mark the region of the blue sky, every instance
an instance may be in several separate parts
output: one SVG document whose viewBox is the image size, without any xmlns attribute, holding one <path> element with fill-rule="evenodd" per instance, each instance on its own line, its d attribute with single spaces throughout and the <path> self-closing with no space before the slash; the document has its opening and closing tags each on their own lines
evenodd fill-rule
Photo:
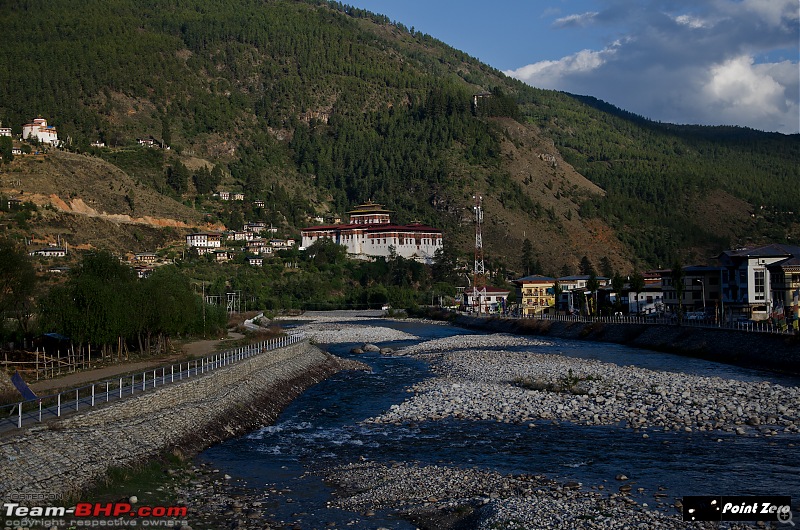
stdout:
<svg viewBox="0 0 800 530">
<path fill-rule="evenodd" d="M 344 3 L 386 15 L 392 20 L 430 35 L 532 86 L 594 96 L 627 110 L 658 121 L 711 125 L 737 125 L 786 133 L 800 133 L 800 2 L 794 0 L 499 0 L 479 2 L 474 0 L 351 0 Z"/>
</svg>

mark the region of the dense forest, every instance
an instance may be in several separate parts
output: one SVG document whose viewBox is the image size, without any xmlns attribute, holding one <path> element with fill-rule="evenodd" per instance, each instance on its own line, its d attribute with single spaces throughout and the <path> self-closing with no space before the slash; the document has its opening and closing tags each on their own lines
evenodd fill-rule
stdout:
<svg viewBox="0 0 800 530">
<path fill-rule="evenodd" d="M 41 3 L 24 0 L 4 7 L 0 30 L 16 38 L 0 41 L 0 119 L 19 135 L 22 124 L 43 115 L 56 125 L 69 150 L 96 153 L 160 192 L 180 200 L 212 192 L 225 175 L 236 186 L 272 205 L 261 217 L 301 227 L 309 215 L 323 211 L 342 212 L 369 198 L 398 212 L 398 222 L 418 219 L 452 232 L 461 223 L 461 213 L 451 208 L 478 190 L 498 198 L 501 205 L 543 223 L 555 223 L 554 211 L 548 217 L 508 170 L 499 146 L 505 137 L 493 118 L 512 118 L 551 140 L 566 161 L 606 192 L 582 197 L 579 212 L 582 219 L 600 219 L 614 228 L 633 260 L 646 267 L 670 262 L 691 247 L 713 252 L 740 242 L 714 232 L 697 212 L 697 205 L 718 191 L 747 202 L 761 221 L 762 233 L 742 234 L 741 238 L 782 241 L 798 232 L 800 138 L 739 128 L 680 126 L 652 122 L 591 98 L 531 88 L 424 34 L 391 22 L 385 17 L 334 2 L 306 1 L 203 0 L 143 2 L 87 0 L 79 9 L 65 0 Z M 216 172 L 193 174 L 180 166 L 180 157 L 200 157 L 211 162 Z M 137 138 L 154 137 L 172 147 L 171 155 L 135 148 Z M 473 109 L 472 94 L 489 91 L 488 103 Z M 98 139 L 109 147 L 97 150 L 89 145 Z M 223 220 L 236 226 L 240 217 Z"/>
</svg>

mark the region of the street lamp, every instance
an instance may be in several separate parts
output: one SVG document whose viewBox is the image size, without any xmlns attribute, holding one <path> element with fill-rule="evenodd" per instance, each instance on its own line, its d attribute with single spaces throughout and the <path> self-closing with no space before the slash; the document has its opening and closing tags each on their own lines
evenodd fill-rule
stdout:
<svg viewBox="0 0 800 530">
<path fill-rule="evenodd" d="M 694 281 L 695 283 L 699 283 L 701 285 L 702 293 L 703 308 L 704 318 L 706 314 L 706 303 L 704 289 L 704 281 L 701 279 L 695 279 Z"/>
</svg>

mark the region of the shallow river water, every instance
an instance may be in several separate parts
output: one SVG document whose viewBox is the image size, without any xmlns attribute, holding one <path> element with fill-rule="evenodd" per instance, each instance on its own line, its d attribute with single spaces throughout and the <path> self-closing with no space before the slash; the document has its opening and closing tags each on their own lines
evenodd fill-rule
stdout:
<svg viewBox="0 0 800 530">
<path fill-rule="evenodd" d="M 666 503 L 687 495 L 800 495 L 800 440 L 795 436 L 747 437 L 721 432 L 651 432 L 647 440 L 620 426 L 583 426 L 566 423 L 540 422 L 536 428 L 506 423 L 447 420 L 408 425 L 362 424 L 363 419 L 375 416 L 408 398 L 407 387 L 432 375 L 422 360 L 368 353 L 356 358 L 372 366 L 373 372 L 343 372 L 307 390 L 282 413 L 275 424 L 213 447 L 201 454 L 199 459 L 244 482 L 253 490 L 282 489 L 280 497 L 271 496 L 264 504 L 272 519 L 302 528 L 346 527 L 353 528 L 415 528 L 387 511 L 378 510 L 370 517 L 327 507 L 332 491 L 316 472 L 326 467 L 364 460 L 382 462 L 397 461 L 490 469 L 506 473 L 542 474 L 554 479 L 579 481 L 586 487 L 603 485 L 610 491 L 616 491 L 615 475 L 622 473 L 630 477 L 635 500 L 655 506 L 654 492 L 664 493 Z M 767 380 L 787 386 L 799 386 L 800 379 L 699 360 L 604 343 L 569 341 L 547 338 L 548 345 L 519 347 L 511 350 L 565 355 L 668 371 L 752 381 Z M 466 333 L 463 329 L 420 323 L 406 323 L 379 320 L 373 324 L 400 329 L 426 340 Z M 325 349 L 346 358 L 354 344 L 336 344 Z M 418 341 L 378 343 L 396 349 Z"/>
</svg>

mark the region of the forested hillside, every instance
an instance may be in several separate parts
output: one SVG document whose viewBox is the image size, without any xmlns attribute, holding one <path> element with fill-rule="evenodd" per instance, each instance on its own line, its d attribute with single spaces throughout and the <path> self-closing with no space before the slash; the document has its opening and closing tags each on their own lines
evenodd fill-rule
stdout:
<svg viewBox="0 0 800 530">
<path fill-rule="evenodd" d="M 473 192 L 486 193 L 492 221 L 484 241 L 489 254 L 520 271 L 518 251 L 524 239 L 531 239 L 543 273 L 575 268 L 582 254 L 597 260 L 607 253 L 619 269 L 667 264 L 676 256 L 697 260 L 732 244 L 752 240 L 798 238 L 800 138 L 739 129 L 674 126 L 650 122 L 592 99 L 530 88 L 427 36 L 391 23 L 386 17 L 323 1 L 188 0 L 180 1 L 86 0 L 79 9 L 65 0 L 43 3 L 23 0 L 4 7 L 0 31 L 16 38 L 0 40 L 0 120 L 17 134 L 35 116 L 47 117 L 71 150 L 94 153 L 117 165 L 137 182 L 190 205 L 222 184 L 266 201 L 275 220 L 299 229 L 311 214 L 342 213 L 367 198 L 387 205 L 401 222 L 418 219 L 441 228 L 468 253 L 471 226 L 463 220 Z M 180 168 L 189 158 L 204 161 L 216 171 L 214 178 L 191 178 Z M 152 137 L 172 147 L 168 157 L 136 148 L 136 139 Z M 569 164 L 606 192 L 577 184 Z M 557 169 L 540 161 L 554 147 L 558 151 Z M 472 95 L 488 90 L 493 94 L 473 109 Z M 525 129 L 511 136 L 507 120 L 517 120 Z M 597 246 L 597 231 L 614 235 Z M 89 147 L 97 139 L 106 143 L 104 150 Z"/>
</svg>

